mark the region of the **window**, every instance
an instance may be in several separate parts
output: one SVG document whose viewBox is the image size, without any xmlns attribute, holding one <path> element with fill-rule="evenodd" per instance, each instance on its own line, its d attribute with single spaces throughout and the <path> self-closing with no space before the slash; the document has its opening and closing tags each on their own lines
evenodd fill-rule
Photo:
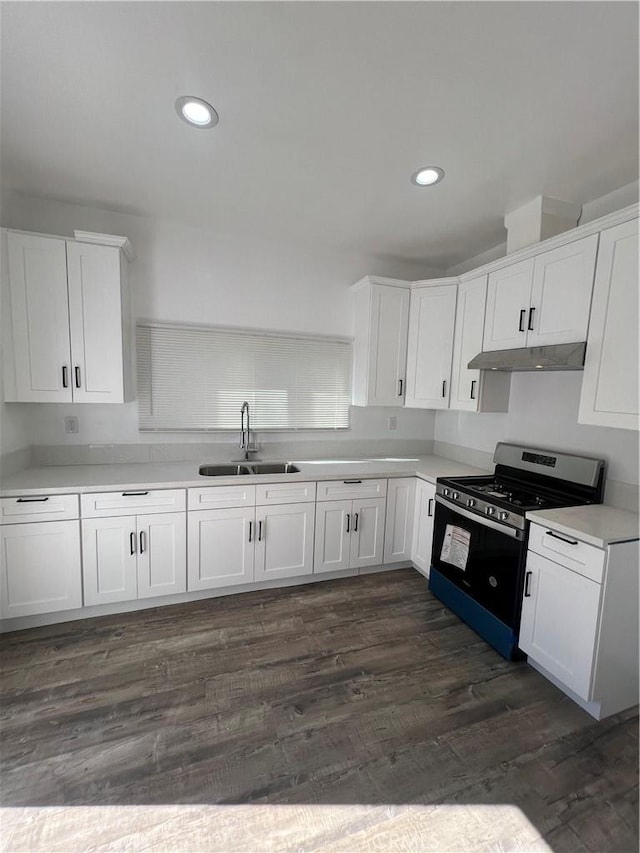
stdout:
<svg viewBox="0 0 640 853">
<path fill-rule="evenodd" d="M 348 414 L 351 397 L 352 346 L 349 341 L 332 338 L 211 327 L 150 323 L 142 323 L 137 326 L 137 344 L 139 424 L 141 430 L 185 431 L 190 430 L 239 430 L 241 403 L 248 400 L 251 410 L 251 426 L 257 430 L 346 429 L 349 425 Z"/>
</svg>

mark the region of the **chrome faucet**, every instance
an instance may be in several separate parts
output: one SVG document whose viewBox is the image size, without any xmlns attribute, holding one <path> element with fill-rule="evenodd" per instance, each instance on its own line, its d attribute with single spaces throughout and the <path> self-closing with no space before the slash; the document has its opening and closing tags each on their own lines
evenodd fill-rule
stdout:
<svg viewBox="0 0 640 853">
<path fill-rule="evenodd" d="M 250 419 L 249 404 L 246 400 L 242 405 L 241 412 L 241 436 L 240 449 L 244 451 L 244 460 L 250 460 L 250 454 L 258 452 L 257 447 L 251 441 Z M 246 413 L 246 429 L 245 426 L 245 411 Z"/>
</svg>

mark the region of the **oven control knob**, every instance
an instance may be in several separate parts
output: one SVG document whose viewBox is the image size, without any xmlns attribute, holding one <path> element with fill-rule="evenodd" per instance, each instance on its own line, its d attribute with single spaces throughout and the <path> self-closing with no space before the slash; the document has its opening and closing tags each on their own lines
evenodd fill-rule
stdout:
<svg viewBox="0 0 640 853">
<path fill-rule="evenodd" d="M 495 507 L 491 506 L 487 506 L 485 510 L 486 515 L 491 516 L 495 515 Z"/>
<path fill-rule="evenodd" d="M 509 518 L 509 513 L 505 511 L 501 511 L 499 514 L 499 519 L 504 521 L 505 520 Z"/>
<path fill-rule="evenodd" d="M 450 495 L 450 491 L 448 488 L 444 488 L 443 493 L 445 497 L 449 497 Z"/>
<path fill-rule="evenodd" d="M 455 500 L 458 500 L 459 496 L 459 494 L 458 493 L 454 491 L 452 494 L 452 498 Z"/>
<path fill-rule="evenodd" d="M 472 498 L 468 498 L 466 502 L 467 507 L 474 507 L 476 504 L 476 500 Z"/>
</svg>

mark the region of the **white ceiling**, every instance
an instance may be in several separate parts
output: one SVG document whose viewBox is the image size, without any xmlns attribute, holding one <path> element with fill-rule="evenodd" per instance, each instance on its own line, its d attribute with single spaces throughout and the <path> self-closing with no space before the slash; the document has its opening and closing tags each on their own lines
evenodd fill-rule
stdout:
<svg viewBox="0 0 640 853">
<path fill-rule="evenodd" d="M 503 214 L 540 193 L 583 204 L 638 178 L 638 6 L 632 2 L 416 2 L 227 3 L 3 2 L 2 7 L 2 177 L 4 186 L 26 193 L 201 224 L 221 232 L 330 245 L 341 249 L 418 260 L 444 269 L 504 240 Z M 213 130 L 194 130 L 179 120 L 173 108 L 177 95 L 194 94 L 213 102 L 221 123 Z M 445 181 L 430 189 L 418 189 L 408 181 L 415 168 L 432 162 L 446 169 Z"/>
</svg>

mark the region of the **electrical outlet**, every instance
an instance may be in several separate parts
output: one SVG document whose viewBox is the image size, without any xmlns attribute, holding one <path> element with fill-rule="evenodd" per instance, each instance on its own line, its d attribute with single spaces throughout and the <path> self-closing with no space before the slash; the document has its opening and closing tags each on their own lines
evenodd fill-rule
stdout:
<svg viewBox="0 0 640 853">
<path fill-rule="evenodd" d="M 78 418 L 74 416 L 69 416 L 64 418 L 65 428 L 65 432 L 71 434 L 75 434 L 79 433 L 79 425 Z"/>
<path fill-rule="evenodd" d="M 397 416 L 393 415 L 395 416 L 389 416 L 388 419 L 388 429 L 391 430 L 396 430 L 397 428 Z"/>
</svg>

